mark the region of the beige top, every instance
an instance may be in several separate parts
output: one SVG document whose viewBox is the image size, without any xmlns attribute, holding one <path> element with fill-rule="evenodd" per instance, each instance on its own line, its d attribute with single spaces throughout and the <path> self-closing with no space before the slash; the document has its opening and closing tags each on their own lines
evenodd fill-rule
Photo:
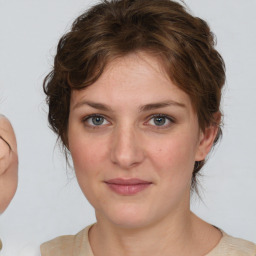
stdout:
<svg viewBox="0 0 256 256">
<path fill-rule="evenodd" d="M 88 232 L 91 226 L 88 226 L 77 234 L 73 235 L 61 236 L 56 238 L 41 245 L 41 256 L 93 256 L 93 253 L 89 243 Z M 223 237 L 215 248 L 209 253 L 205 256 L 256 256 L 256 244 L 242 239 L 232 237 L 223 232 Z"/>
</svg>

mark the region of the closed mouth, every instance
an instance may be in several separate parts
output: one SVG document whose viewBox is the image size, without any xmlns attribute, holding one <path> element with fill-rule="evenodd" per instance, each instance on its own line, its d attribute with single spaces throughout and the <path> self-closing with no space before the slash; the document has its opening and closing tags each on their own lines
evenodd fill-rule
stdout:
<svg viewBox="0 0 256 256">
<path fill-rule="evenodd" d="M 118 178 L 116 179 L 112 179 L 105 181 L 105 182 L 111 190 L 118 194 L 123 195 L 129 196 L 130 195 L 134 195 L 140 192 L 149 187 L 152 183 L 152 182 L 147 181 L 135 178 L 129 179 Z"/>
</svg>

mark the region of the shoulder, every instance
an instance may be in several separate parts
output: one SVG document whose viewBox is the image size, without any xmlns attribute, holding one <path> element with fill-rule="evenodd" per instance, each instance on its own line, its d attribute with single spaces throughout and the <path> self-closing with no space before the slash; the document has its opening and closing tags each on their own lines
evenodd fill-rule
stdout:
<svg viewBox="0 0 256 256">
<path fill-rule="evenodd" d="M 74 256 L 72 255 L 76 256 L 80 255 L 91 256 L 92 255 L 91 250 L 89 243 L 88 237 L 88 233 L 91 226 L 88 226 L 75 235 L 67 235 L 61 236 L 47 242 L 43 243 L 40 247 L 41 252 L 41 256 Z"/>
<path fill-rule="evenodd" d="M 223 236 L 219 243 L 207 256 L 256 256 L 256 244 L 253 243 L 249 241 L 242 239 L 233 237 L 223 232 Z"/>
</svg>

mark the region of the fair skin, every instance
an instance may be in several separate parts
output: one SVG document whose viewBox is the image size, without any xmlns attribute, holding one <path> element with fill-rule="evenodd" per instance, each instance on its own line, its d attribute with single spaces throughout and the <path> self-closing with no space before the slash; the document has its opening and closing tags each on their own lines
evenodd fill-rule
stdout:
<svg viewBox="0 0 256 256">
<path fill-rule="evenodd" d="M 210 126 L 203 133 L 199 126 L 197 116 L 192 106 L 189 96 L 175 85 L 168 77 L 163 68 L 160 60 L 144 52 L 139 52 L 115 59 L 109 63 L 101 76 L 94 84 L 83 90 L 72 92 L 68 128 L 68 146 L 72 156 L 77 178 L 82 191 L 95 209 L 97 223 L 91 229 L 89 235 L 90 243 L 95 256 L 118 255 L 136 256 L 141 255 L 167 256 L 176 255 L 204 255 L 216 246 L 221 237 L 220 231 L 196 217 L 190 210 L 190 188 L 194 162 L 203 160 L 210 150 L 217 131 L 217 126 Z"/>
<path fill-rule="evenodd" d="M 4 115 L 0 115 L 0 171 L 0 213 L 3 213 L 9 204 L 15 193 L 17 188 L 18 176 L 18 162 L 17 145 L 15 135 L 11 124 L 8 119 Z"/>
</svg>

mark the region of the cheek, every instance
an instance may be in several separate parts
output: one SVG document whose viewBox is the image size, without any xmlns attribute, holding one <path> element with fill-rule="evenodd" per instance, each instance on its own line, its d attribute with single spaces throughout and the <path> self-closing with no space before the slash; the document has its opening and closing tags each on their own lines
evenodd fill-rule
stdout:
<svg viewBox="0 0 256 256">
<path fill-rule="evenodd" d="M 90 145 L 90 144 L 85 142 L 77 141 L 78 142 L 74 142 L 75 146 L 75 147 L 70 146 L 70 150 L 72 157 L 76 173 L 77 172 L 87 172 L 85 171 L 92 169 L 89 167 L 96 167 L 97 163 L 99 163 L 101 154 L 101 148 L 98 147 L 94 145 Z"/>
<path fill-rule="evenodd" d="M 106 159 L 107 149 L 105 141 L 101 140 L 102 141 L 93 140 L 77 136 L 74 140 L 70 140 L 70 150 L 73 161 L 75 171 L 78 183 L 83 193 L 89 202 L 96 208 L 99 204 L 99 202 L 103 203 L 102 200 L 102 187 L 98 185 L 102 182 L 102 170 L 104 171 L 106 167 Z"/>
<path fill-rule="evenodd" d="M 151 148 L 150 158 L 154 164 L 156 170 L 162 175 L 167 175 L 168 179 L 173 180 L 175 176 L 182 178 L 185 176 L 190 177 L 193 171 L 196 149 L 196 143 L 194 139 L 189 136 L 184 135 L 178 136 L 179 135 L 171 137 L 173 138 L 166 139 L 156 144 L 151 144 L 150 148 Z"/>
<path fill-rule="evenodd" d="M 106 141 L 103 139 L 99 140 L 88 138 L 81 136 L 74 136 L 73 138 L 71 137 L 69 141 L 69 146 L 71 154 L 73 161 L 75 171 L 79 182 L 88 182 L 88 179 L 92 176 L 97 176 L 101 169 L 99 165 L 103 165 L 107 152 Z"/>
</svg>

